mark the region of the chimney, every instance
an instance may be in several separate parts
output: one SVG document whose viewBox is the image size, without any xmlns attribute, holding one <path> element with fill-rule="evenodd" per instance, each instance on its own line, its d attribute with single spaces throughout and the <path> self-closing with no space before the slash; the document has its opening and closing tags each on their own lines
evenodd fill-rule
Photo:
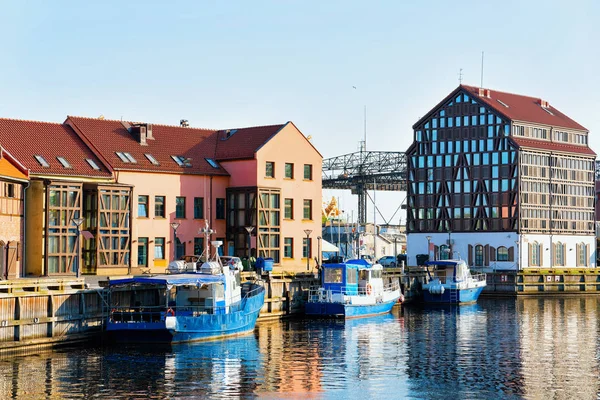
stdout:
<svg viewBox="0 0 600 400">
<path fill-rule="evenodd" d="M 490 98 L 491 96 L 491 90 L 489 89 L 479 88 L 479 93 L 478 93 L 480 97 L 485 97 Z"/>
<path fill-rule="evenodd" d="M 185 128 L 189 127 L 189 125 L 188 120 L 184 119 L 181 119 L 180 122 L 180 126 Z"/>
<path fill-rule="evenodd" d="M 147 129 L 146 130 L 146 138 L 149 140 L 155 140 L 154 136 L 153 138 L 152 124 L 146 124 Z"/>
<path fill-rule="evenodd" d="M 546 108 L 545 109 L 549 108 L 549 104 L 548 101 L 546 101 L 542 99 L 539 100 L 539 101 L 542 108 Z"/>
<path fill-rule="evenodd" d="M 148 132 L 148 124 L 142 123 L 138 123 L 140 124 L 135 124 L 131 127 L 130 131 L 133 135 L 136 140 L 142 145 L 144 146 L 148 145 L 147 143 L 148 135 L 147 130 Z"/>
</svg>

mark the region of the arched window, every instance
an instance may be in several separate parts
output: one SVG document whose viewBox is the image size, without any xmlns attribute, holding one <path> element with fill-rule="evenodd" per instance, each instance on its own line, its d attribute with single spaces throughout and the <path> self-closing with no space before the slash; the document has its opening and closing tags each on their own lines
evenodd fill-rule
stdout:
<svg viewBox="0 0 600 400">
<path fill-rule="evenodd" d="M 540 266 L 540 246 L 537 242 L 533 242 L 530 246 L 531 251 L 530 252 L 530 266 Z"/>
<path fill-rule="evenodd" d="M 578 244 L 578 265 L 581 266 L 587 266 L 587 258 L 588 260 L 587 248 L 586 244 L 582 242 L 583 243 Z"/>
<path fill-rule="evenodd" d="M 446 245 L 441 245 L 439 248 L 439 259 L 442 260 L 446 260 L 451 258 L 450 255 L 450 250 L 448 246 Z"/>
<path fill-rule="evenodd" d="M 508 249 L 506 247 L 502 246 L 501 246 L 497 248 L 497 255 L 496 260 L 499 261 L 508 261 L 509 259 Z"/>
<path fill-rule="evenodd" d="M 475 248 L 475 266 L 483 266 L 484 258 L 484 249 L 483 245 L 476 245 Z"/>
<path fill-rule="evenodd" d="M 556 265 L 563 266 L 564 266 L 564 245 L 560 242 L 559 242 L 555 244 L 555 257 Z"/>
</svg>

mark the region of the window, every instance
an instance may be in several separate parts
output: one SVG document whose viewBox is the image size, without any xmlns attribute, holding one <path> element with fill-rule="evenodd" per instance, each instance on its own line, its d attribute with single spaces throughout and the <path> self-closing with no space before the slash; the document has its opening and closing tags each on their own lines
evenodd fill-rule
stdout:
<svg viewBox="0 0 600 400">
<path fill-rule="evenodd" d="M 61 164 L 64 168 L 72 168 L 72 167 L 68 161 L 63 157 L 58 156 L 57 159 Z"/>
<path fill-rule="evenodd" d="M 312 165 L 310 164 L 305 164 L 304 167 L 304 180 L 312 180 Z"/>
<path fill-rule="evenodd" d="M 100 170 L 99 166 L 96 164 L 94 160 L 87 158 L 86 157 L 86 161 L 90 166 L 92 168 L 95 170 Z"/>
<path fill-rule="evenodd" d="M 180 259 L 185 255 L 186 251 L 185 252 L 186 243 L 184 242 L 182 243 L 176 236 L 175 241 L 175 259 L 179 260 Z"/>
<path fill-rule="evenodd" d="M 274 162 L 266 162 L 266 166 L 265 177 L 272 178 L 274 178 Z"/>
<path fill-rule="evenodd" d="M 145 157 L 154 165 L 160 165 L 160 164 L 155 158 L 152 154 L 146 153 L 145 152 Z"/>
<path fill-rule="evenodd" d="M 293 219 L 293 199 L 286 199 L 288 198 L 284 199 L 284 219 L 294 220 Z"/>
<path fill-rule="evenodd" d="M 294 175 L 293 170 L 294 164 L 292 163 L 285 163 L 285 178 L 288 179 L 293 179 Z"/>
<path fill-rule="evenodd" d="M 177 198 L 176 196 L 176 213 L 175 218 L 186 218 L 186 199 L 187 198 L 178 196 Z"/>
<path fill-rule="evenodd" d="M 555 254 L 556 264 L 560 266 L 564 266 L 564 245 L 560 242 L 559 242 L 555 244 Z"/>
<path fill-rule="evenodd" d="M 48 162 L 40 155 L 35 155 L 34 157 L 42 167 L 47 168 L 51 167 L 50 166 Z"/>
<path fill-rule="evenodd" d="M 192 165 L 190 161 L 192 161 L 190 159 L 183 156 L 178 156 L 172 155 L 171 157 L 179 166 L 184 167 L 191 167 Z"/>
<path fill-rule="evenodd" d="M 125 163 L 129 163 L 130 162 L 128 158 L 127 158 L 123 152 L 115 152 L 115 154 L 119 157 L 121 161 Z"/>
<path fill-rule="evenodd" d="M 195 237 L 194 240 L 194 254 L 196 255 L 200 255 L 203 253 L 204 249 L 204 238 L 200 237 Z"/>
<path fill-rule="evenodd" d="M 501 246 L 497 248 L 497 254 L 496 261 L 508 261 L 509 259 L 508 250 L 506 247 L 502 246 Z"/>
<path fill-rule="evenodd" d="M 204 217 L 204 198 L 202 197 L 195 197 L 194 200 L 194 219 L 203 219 Z"/>
<path fill-rule="evenodd" d="M 176 156 L 172 155 L 171 158 L 180 166 L 184 166 L 184 163 L 183 162 L 179 156 Z"/>
<path fill-rule="evenodd" d="M 530 244 L 530 266 L 540 266 L 540 246 L 537 242 L 533 242 L 535 243 Z"/>
<path fill-rule="evenodd" d="M 303 258 L 311 258 L 312 256 L 312 247 L 311 242 L 312 244 L 312 238 L 303 238 Z"/>
<path fill-rule="evenodd" d="M 4 186 L 4 196 L 8 198 L 15 198 L 15 184 L 11 183 L 5 183 Z"/>
<path fill-rule="evenodd" d="M 205 158 L 205 159 L 209 164 L 212 168 L 219 169 L 219 166 L 214 159 L 210 158 Z"/>
<path fill-rule="evenodd" d="M 164 237 L 155 238 L 154 254 L 154 258 L 157 259 L 165 259 L 165 239 Z"/>
<path fill-rule="evenodd" d="M 578 266 L 587 266 L 588 253 L 587 255 L 588 246 L 584 243 L 583 242 L 577 245 L 578 255 Z"/>
<path fill-rule="evenodd" d="M 312 200 L 306 199 L 303 202 L 303 219 L 308 220 L 312 220 Z"/>
<path fill-rule="evenodd" d="M 225 199 L 223 198 L 217 198 L 216 201 L 216 219 L 225 219 Z"/>
<path fill-rule="evenodd" d="M 293 258 L 293 238 L 292 238 L 286 237 L 288 238 L 284 238 L 284 258 Z"/>
<path fill-rule="evenodd" d="M 155 217 L 164 218 L 165 218 L 165 196 L 155 196 Z"/>
<path fill-rule="evenodd" d="M 483 266 L 484 260 L 484 249 L 483 245 L 476 245 L 475 248 L 475 266 Z"/>
<path fill-rule="evenodd" d="M 141 237 L 139 238 L 138 239 L 138 267 L 147 267 L 148 263 L 148 238 L 146 237 Z"/>
<path fill-rule="evenodd" d="M 138 198 L 138 217 L 144 218 L 148 218 L 148 208 L 149 196 L 145 195 L 139 195 Z"/>
<path fill-rule="evenodd" d="M 137 163 L 136 159 L 130 154 L 130 153 L 126 152 L 122 154 L 127 158 L 127 160 L 131 163 Z"/>
</svg>

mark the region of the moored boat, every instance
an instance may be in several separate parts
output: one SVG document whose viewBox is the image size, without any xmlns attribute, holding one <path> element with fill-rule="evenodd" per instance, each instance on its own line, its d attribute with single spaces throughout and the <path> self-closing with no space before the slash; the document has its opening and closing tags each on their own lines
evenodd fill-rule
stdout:
<svg viewBox="0 0 600 400">
<path fill-rule="evenodd" d="M 483 289 L 486 285 L 486 274 L 471 274 L 470 270 L 464 260 L 440 260 L 438 261 L 431 261 L 426 263 L 429 281 L 422 285 L 422 289 L 424 301 L 428 303 L 436 303 L 467 304 L 476 302 Z"/>
<path fill-rule="evenodd" d="M 213 261 L 205 262 L 200 269 L 192 273 L 168 274 L 153 276 L 141 276 L 109 281 L 110 301 L 110 311 L 106 327 L 106 331 L 111 339 L 118 342 L 176 343 L 214 339 L 242 335 L 253 331 L 264 301 L 265 290 L 259 281 L 240 283 L 240 269 L 221 264 L 217 250 Z M 221 242 L 212 242 L 217 248 Z"/>
<path fill-rule="evenodd" d="M 308 300 L 305 306 L 305 314 L 309 316 L 322 317 L 358 318 L 388 313 L 399 300 L 403 299 L 398 281 L 394 279 L 392 283 L 384 284 L 382 273 L 383 269 L 381 265 L 377 264 L 372 265 L 365 260 L 349 260 L 343 263 L 323 264 L 320 274 L 321 283 L 319 287 L 314 287 L 309 290 Z"/>
</svg>

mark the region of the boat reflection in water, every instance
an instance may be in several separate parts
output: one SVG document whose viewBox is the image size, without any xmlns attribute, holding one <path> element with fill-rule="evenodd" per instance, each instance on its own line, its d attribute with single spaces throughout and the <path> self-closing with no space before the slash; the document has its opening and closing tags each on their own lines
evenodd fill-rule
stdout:
<svg viewBox="0 0 600 400">
<path fill-rule="evenodd" d="M 427 399 L 548 398 L 597 398 L 600 386 L 600 336 L 600 298 L 596 297 L 555 298 L 479 299 L 477 304 L 458 306 L 396 306 L 391 313 L 371 318 L 348 320 L 324 320 L 292 319 L 281 322 L 260 323 L 252 335 L 221 341 L 174 345 L 167 347 L 150 347 L 137 345 L 77 348 L 26 356 L 0 358 L 0 396 L 25 399 L 89 397 L 108 398 L 294 398 L 394 399 L 411 398 Z"/>
</svg>

